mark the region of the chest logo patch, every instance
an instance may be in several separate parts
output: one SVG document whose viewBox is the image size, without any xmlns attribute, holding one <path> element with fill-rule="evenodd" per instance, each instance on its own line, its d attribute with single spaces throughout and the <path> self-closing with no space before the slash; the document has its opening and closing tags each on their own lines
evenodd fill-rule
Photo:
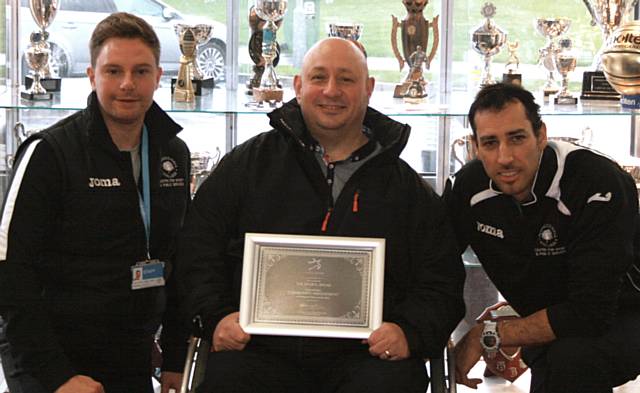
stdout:
<svg viewBox="0 0 640 393">
<path fill-rule="evenodd" d="M 169 178 L 170 179 L 176 177 L 177 173 L 177 165 L 174 159 L 170 157 L 162 157 L 161 162 L 161 168 L 162 174 L 165 178 Z"/>
<path fill-rule="evenodd" d="M 504 239 L 504 235 L 503 230 L 489 225 L 478 222 L 476 222 L 477 224 L 477 231 L 483 233 L 488 234 L 488 235 L 502 239 Z"/>
<path fill-rule="evenodd" d="M 587 204 L 593 202 L 597 201 L 602 202 L 607 202 L 611 201 L 612 196 L 612 192 L 607 192 L 607 193 L 603 195 L 602 193 L 597 193 L 593 195 L 588 199 Z"/>
<path fill-rule="evenodd" d="M 561 255 L 566 253 L 566 247 L 558 245 L 559 241 L 559 237 L 555 228 L 550 224 L 544 224 L 540 229 L 538 235 L 538 246 L 534 250 L 536 256 L 548 256 Z"/>
</svg>

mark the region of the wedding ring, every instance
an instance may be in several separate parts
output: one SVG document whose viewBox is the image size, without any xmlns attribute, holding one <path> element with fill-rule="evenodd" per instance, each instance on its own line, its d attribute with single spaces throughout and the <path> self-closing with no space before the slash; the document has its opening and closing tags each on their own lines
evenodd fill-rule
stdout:
<svg viewBox="0 0 640 393">
<path fill-rule="evenodd" d="M 387 357 L 391 357 L 390 351 L 389 350 L 385 350 L 384 353 L 386 356 Z"/>
</svg>

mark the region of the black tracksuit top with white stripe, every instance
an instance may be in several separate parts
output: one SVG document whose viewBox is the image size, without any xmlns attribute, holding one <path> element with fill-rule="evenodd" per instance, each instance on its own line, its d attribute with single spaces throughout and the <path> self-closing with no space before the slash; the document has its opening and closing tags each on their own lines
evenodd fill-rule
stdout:
<svg viewBox="0 0 640 393">
<path fill-rule="evenodd" d="M 130 266 L 147 258 L 145 229 L 141 216 L 138 189 L 133 176 L 130 153 L 120 152 L 111 140 L 99 110 L 96 95 L 91 93 L 87 108 L 61 121 L 31 138 L 20 147 L 12 181 L 5 200 L 0 236 L 0 309 L 7 324 L 7 337 L 17 358 L 45 387 L 53 390 L 74 373 L 74 365 L 64 354 L 70 349 L 99 347 L 100 340 L 112 340 L 121 335 L 143 335 L 157 325 L 165 308 L 165 289 L 159 287 L 132 291 Z M 154 103 L 146 113 L 145 121 L 149 134 L 149 151 L 151 195 L 150 257 L 166 261 L 165 276 L 170 272 L 177 233 L 182 224 L 189 200 L 190 159 L 187 145 L 175 135 L 182 129 Z"/>
<path fill-rule="evenodd" d="M 453 220 L 461 252 L 469 245 L 473 248 L 488 275 L 505 298 L 524 317 L 547 307 L 550 324 L 557 337 L 601 335 L 608 328 L 616 311 L 637 310 L 640 303 L 640 293 L 634 286 L 640 286 L 640 272 L 634 262 L 637 258 L 638 197 L 634 180 L 613 161 L 592 151 L 564 142 L 550 141 L 545 149 L 533 188 L 535 199 L 522 205 L 508 195 L 502 194 L 488 177 L 480 161 L 474 160 L 461 169 L 448 183 L 444 196 Z"/>
</svg>

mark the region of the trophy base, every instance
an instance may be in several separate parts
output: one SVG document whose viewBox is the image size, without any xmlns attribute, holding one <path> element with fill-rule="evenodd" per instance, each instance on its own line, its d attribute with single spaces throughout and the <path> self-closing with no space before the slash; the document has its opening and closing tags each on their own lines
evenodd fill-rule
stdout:
<svg viewBox="0 0 640 393">
<path fill-rule="evenodd" d="M 515 85 L 522 86 L 522 74 L 518 73 L 503 73 L 502 79 L 502 83 Z"/>
<path fill-rule="evenodd" d="M 543 92 L 545 99 L 548 99 L 548 97 L 556 94 L 559 92 L 559 89 L 555 88 L 547 88 L 543 89 Z"/>
<path fill-rule="evenodd" d="M 61 92 L 61 78 L 40 78 L 40 82 L 44 89 L 48 92 Z M 26 90 L 30 89 L 33 83 L 33 78 L 30 76 L 25 76 L 24 81 L 24 85 Z"/>
<path fill-rule="evenodd" d="M 212 78 L 202 80 L 198 79 L 192 79 L 192 85 L 194 89 L 194 94 L 197 96 L 201 96 L 203 92 L 203 88 L 213 88 L 215 85 L 213 78 Z M 175 86 L 177 82 L 177 78 L 171 78 L 171 93 L 174 94 Z"/>
<path fill-rule="evenodd" d="M 403 98 L 406 96 L 409 89 L 411 85 L 411 82 L 404 82 L 401 84 L 399 84 L 395 86 L 393 98 Z"/>
<path fill-rule="evenodd" d="M 35 93 L 26 91 L 22 91 L 24 92 L 21 92 L 21 98 L 32 101 L 43 101 L 52 100 L 53 98 L 53 94 L 51 93 Z"/>
<path fill-rule="evenodd" d="M 609 83 L 602 71 L 587 71 L 583 73 L 582 92 L 580 98 L 584 100 L 619 100 L 621 96 Z"/>
<path fill-rule="evenodd" d="M 556 96 L 554 100 L 554 104 L 559 105 L 577 105 L 578 101 L 578 98 L 570 95 L 566 96 Z"/>
<path fill-rule="evenodd" d="M 283 91 L 284 90 L 280 89 L 253 88 L 253 94 L 255 101 L 259 103 L 266 102 L 282 102 L 283 98 Z"/>
</svg>

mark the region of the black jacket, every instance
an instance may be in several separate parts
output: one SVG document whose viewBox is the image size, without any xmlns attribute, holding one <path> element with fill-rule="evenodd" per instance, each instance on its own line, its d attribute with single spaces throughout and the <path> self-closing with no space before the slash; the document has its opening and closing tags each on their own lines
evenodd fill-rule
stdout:
<svg viewBox="0 0 640 393">
<path fill-rule="evenodd" d="M 19 363 L 49 390 L 54 390 L 77 372 L 78 365 L 66 355 L 85 347 L 88 357 L 107 340 L 139 340 L 155 331 L 165 309 L 165 287 L 131 291 L 131 265 L 146 259 L 146 238 L 139 205 L 138 189 L 133 178 L 130 154 L 119 152 L 109 135 L 99 110 L 96 94 L 91 93 L 87 108 L 59 122 L 26 141 L 19 149 L 13 178 L 5 200 L 1 227 L 0 262 L 0 307 L 6 322 L 7 339 Z M 151 189 L 151 223 L 150 256 L 169 263 L 165 270 L 168 277 L 175 250 L 175 239 L 188 206 L 190 165 L 188 147 L 175 135 L 182 129 L 154 103 L 146 114 L 145 123 L 149 131 L 149 146 Z M 184 359 L 171 359 L 171 351 L 166 351 L 167 368 L 179 370 Z M 167 332 L 175 327 L 167 322 Z"/>
<path fill-rule="evenodd" d="M 618 308 L 636 310 L 640 304 L 640 293 L 630 284 L 634 276 L 636 285 L 640 284 L 640 272 L 631 266 L 637 256 L 633 242 L 638 236 L 638 197 L 634 180 L 615 163 L 601 155 L 565 142 L 550 142 L 544 151 L 533 189 L 535 197 L 533 202 L 521 204 L 508 195 L 502 194 L 488 178 L 479 160 L 471 161 L 456 174 L 453 182 L 448 183 L 444 196 L 454 222 L 461 252 L 469 244 L 478 256 L 488 275 L 501 293 L 521 315 L 526 316 L 546 307 L 552 329 L 557 337 L 588 336 L 600 335 L 607 330 Z"/>
<path fill-rule="evenodd" d="M 188 313 L 192 316 L 201 315 L 205 323 L 205 333 L 208 338 L 220 319 L 239 308 L 239 301 L 244 237 L 246 232 L 386 238 L 384 309 L 383 320 L 395 322 L 402 327 L 414 356 L 440 356 L 447 339 L 464 313 L 462 294 L 464 275 L 462 263 L 455 251 L 453 235 L 444 213 L 444 205 L 434 192 L 399 156 L 407 141 L 410 129 L 371 109 L 367 112 L 365 124 L 382 147 L 382 151 L 366 162 L 350 177 L 336 202 L 332 200 L 330 189 L 313 151 L 315 143 L 306 129 L 298 104 L 293 100 L 269 115 L 274 130 L 261 134 L 238 146 L 224 158 L 198 191 L 185 224 L 179 252 L 179 280 L 186 288 Z M 283 349 L 293 344 L 294 338 L 281 338 L 279 344 Z M 324 232 L 322 228 L 330 206 L 332 211 Z M 354 199 L 357 193 L 358 205 L 354 210 Z"/>
</svg>

